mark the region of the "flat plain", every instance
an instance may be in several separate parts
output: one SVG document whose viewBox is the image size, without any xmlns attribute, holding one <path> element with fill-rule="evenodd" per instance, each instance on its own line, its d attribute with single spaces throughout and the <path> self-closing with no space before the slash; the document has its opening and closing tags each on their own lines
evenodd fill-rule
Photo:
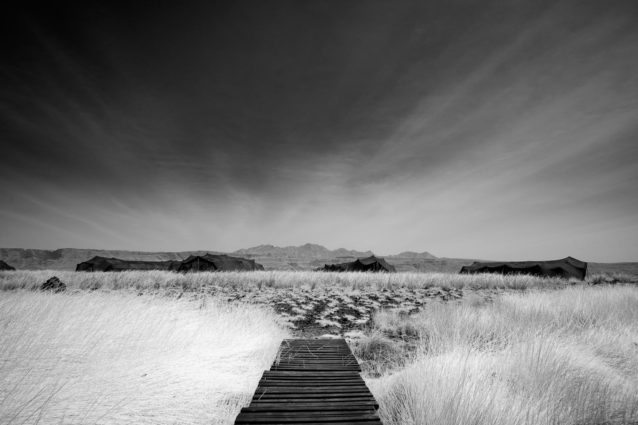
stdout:
<svg viewBox="0 0 638 425">
<path fill-rule="evenodd" d="M 84 273 L 59 271 L 18 271 L 0 273 L 0 375 L 0 423 L 146 423 L 229 424 L 254 391 L 262 371 L 272 362 L 282 338 L 330 335 L 345 336 L 362 366 L 366 381 L 381 405 L 380 412 L 385 424 L 628 423 L 638 421 L 638 292 L 635 276 L 621 273 L 593 275 L 583 282 L 525 276 L 463 275 L 440 273 L 404 273 L 390 274 L 299 272 L 241 272 L 180 274 L 169 272 Z M 63 293 L 39 292 L 39 285 L 55 274 L 68 286 Z"/>
</svg>

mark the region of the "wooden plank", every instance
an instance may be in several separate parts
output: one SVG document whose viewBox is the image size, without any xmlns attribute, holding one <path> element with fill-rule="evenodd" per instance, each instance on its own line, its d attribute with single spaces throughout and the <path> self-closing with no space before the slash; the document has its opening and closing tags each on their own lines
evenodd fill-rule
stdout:
<svg viewBox="0 0 638 425">
<path fill-rule="evenodd" d="M 288 370 L 292 371 L 296 370 L 305 371 L 309 371 L 313 370 L 320 371 L 349 371 L 360 372 L 360 365 L 327 364 L 308 364 L 302 363 L 296 364 L 290 364 L 274 366 L 271 367 L 271 370 L 278 371 L 284 371 Z"/>
<path fill-rule="evenodd" d="M 237 418 L 236 424 L 260 423 L 264 424 L 269 423 L 303 423 L 312 422 L 316 423 L 327 422 L 344 422 L 349 421 L 354 422 L 379 420 L 378 416 L 374 414 L 358 414 L 348 415 L 348 414 L 324 416 L 310 415 L 305 416 L 294 414 L 291 415 L 279 414 L 266 415 L 262 413 L 254 414 L 246 414 L 240 413 Z"/>
<path fill-rule="evenodd" d="M 333 411 L 360 410 L 365 410 L 372 411 L 376 410 L 373 404 L 359 403 L 361 404 L 348 404 L 350 405 L 343 404 L 327 405 L 315 403 L 316 404 L 310 403 L 280 404 L 273 403 L 275 404 L 259 405 L 245 407 L 240 411 L 245 412 L 290 412 L 311 411 L 313 412 L 318 410 Z"/>
<path fill-rule="evenodd" d="M 356 361 L 356 358 L 354 356 L 344 355 L 317 356 L 313 355 L 291 355 L 289 356 L 282 356 L 279 358 L 279 362 L 285 361 L 304 360 L 327 361 L 336 361 L 343 360 Z"/>
<path fill-rule="evenodd" d="M 370 425 L 374 424 L 377 425 L 382 424 L 381 420 L 377 418 L 377 419 L 368 420 L 360 421 L 344 421 L 332 422 L 334 421 L 322 422 L 317 421 L 309 422 L 288 422 L 287 425 L 297 424 L 310 425 Z M 262 423 L 263 424 L 271 424 L 274 422 L 236 422 L 237 425 L 249 425 Z M 280 423 L 279 421 L 274 423 Z"/>
<path fill-rule="evenodd" d="M 307 374 L 304 376 L 293 375 L 281 376 L 268 376 L 261 378 L 261 381 L 270 382 L 274 382 L 289 381 L 293 382 L 306 381 L 324 381 L 328 382 L 349 381 L 364 382 L 361 378 L 353 377 L 349 375 L 345 376 L 329 376 L 323 377 L 321 376 L 322 372 L 318 372 L 311 374 Z M 280 371 L 283 372 L 290 372 L 288 371 Z M 313 370 L 308 372 L 314 372 Z"/>
<path fill-rule="evenodd" d="M 343 421 L 335 422 L 331 421 L 325 422 L 320 422 L 316 421 L 310 422 L 297 422 L 299 421 L 288 422 L 287 425 L 299 424 L 308 425 L 373 425 L 377 425 L 382 424 L 381 420 L 377 418 L 373 420 L 359 421 Z M 238 422 L 234 422 L 238 425 L 242 425 L 265 424 L 273 424 L 273 422 Z M 275 423 L 282 423 L 280 422 L 274 422 Z"/>
<path fill-rule="evenodd" d="M 313 371 L 304 370 L 298 371 L 290 371 L 281 370 L 277 371 L 273 371 L 267 375 L 262 375 L 262 379 L 267 380 L 310 380 L 314 379 L 329 380 L 333 380 L 337 379 L 342 380 L 357 380 L 362 379 L 358 376 L 360 372 L 354 371 L 336 371 L 338 374 L 329 374 L 330 371 L 324 371 L 316 373 L 312 373 Z M 287 373 L 289 372 L 302 372 L 300 373 Z M 278 373 L 283 373 L 280 375 L 276 374 Z"/>
<path fill-rule="evenodd" d="M 349 373 L 341 375 L 328 375 L 328 372 L 320 372 L 314 373 L 291 374 L 281 375 L 265 375 L 260 379 L 267 382 L 284 381 L 311 381 L 315 380 L 326 381 L 355 381 L 362 382 L 363 380 L 358 376 L 358 372 Z M 291 372 L 289 371 L 277 371 L 280 372 Z M 313 372 L 311 371 L 302 371 L 305 372 Z"/>
<path fill-rule="evenodd" d="M 279 352 L 283 353 L 286 352 L 306 352 L 311 353 L 332 352 L 336 352 L 349 353 L 349 347 L 345 346 L 291 346 L 287 347 L 281 347 Z"/>
<path fill-rule="evenodd" d="M 339 353 L 350 354 L 351 352 L 348 347 L 317 347 L 302 346 L 298 347 L 285 347 L 280 349 L 278 353 L 289 353 L 287 352 L 302 353 L 314 354 L 321 353 Z"/>
<path fill-rule="evenodd" d="M 330 363 L 289 363 L 275 366 L 271 366 L 271 370 L 278 371 L 293 370 L 298 369 L 303 371 L 304 370 L 347 371 L 359 372 L 360 365 L 356 364 Z"/>
<path fill-rule="evenodd" d="M 364 382 L 362 378 L 357 377 L 345 376 L 341 377 L 337 376 L 325 377 L 325 378 L 318 375 L 310 375 L 301 377 L 297 376 L 275 376 L 261 377 L 260 382 L 266 383 L 289 382 L 326 382 L 330 383 L 339 382 Z"/>
<path fill-rule="evenodd" d="M 310 386 L 314 385 L 321 386 L 354 386 L 363 385 L 366 383 L 362 380 L 261 380 L 259 382 L 259 386 L 267 387 L 284 386 L 290 386 L 303 385 Z"/>
<path fill-rule="evenodd" d="M 311 393 L 321 394 L 326 393 L 358 392 L 368 392 L 366 385 L 358 385 L 356 386 L 332 386 L 328 387 L 324 386 L 323 387 L 303 386 L 305 387 L 297 386 L 289 386 L 283 387 L 279 386 L 267 387 L 259 387 L 254 394 L 261 393 L 287 393 L 289 392 L 294 393 L 296 392 L 300 394 Z"/>
<path fill-rule="evenodd" d="M 254 425 L 259 424 L 348 425 L 382 424 L 376 411 L 379 407 L 359 373 L 361 369 L 350 349 L 343 339 L 338 340 L 285 340 L 281 345 L 279 354 L 269 370 L 263 373 L 249 406 L 243 407 L 234 424 Z"/>
<path fill-rule="evenodd" d="M 243 415 L 251 415 L 257 417 L 271 417 L 275 416 L 286 417 L 293 417 L 314 416 L 318 417 L 323 416 L 366 415 L 374 415 L 376 412 L 372 409 L 351 409 L 347 410 L 343 409 L 323 409 L 317 408 L 309 410 L 307 409 L 301 410 L 297 409 L 293 410 L 266 410 L 256 411 L 244 408 L 240 410 Z"/>
<path fill-rule="evenodd" d="M 314 362 L 320 364 L 339 364 L 358 365 L 357 361 L 353 359 L 330 359 L 326 360 L 318 359 L 285 359 L 278 362 L 275 362 L 271 365 L 274 367 L 281 366 L 285 366 L 289 364 L 310 363 Z"/>
<path fill-rule="evenodd" d="M 362 380 L 346 379 L 280 379 L 263 379 L 259 381 L 259 386 L 270 386 L 293 385 L 303 385 L 304 383 L 322 385 L 326 386 L 343 385 L 362 385 L 366 382 Z"/>
<path fill-rule="evenodd" d="M 294 367 L 308 365 L 306 366 L 320 367 L 323 365 L 324 367 L 329 369 L 331 367 L 339 368 L 352 369 L 359 368 L 359 364 L 355 362 L 348 364 L 343 364 L 343 362 L 333 363 L 323 363 L 321 362 L 317 363 L 295 362 L 281 362 L 278 364 L 274 364 L 271 366 L 271 370 L 284 369 L 288 367 Z"/>
<path fill-rule="evenodd" d="M 301 403 L 320 402 L 358 402 L 362 401 L 369 402 L 375 402 L 374 398 L 370 395 L 362 395 L 364 396 L 355 395 L 348 397 L 343 397 L 340 395 L 336 395 L 332 397 L 323 397 L 319 396 L 313 397 L 275 397 L 271 398 L 267 397 L 256 397 L 250 402 L 284 403 L 297 402 Z"/>
<path fill-rule="evenodd" d="M 272 392 L 255 393 L 253 399 L 263 400 L 270 399 L 279 399 L 283 398 L 292 399 L 312 398 L 316 399 L 341 398 L 341 399 L 362 397 L 360 398 L 373 398 L 368 391 L 361 391 L 357 392 L 347 392 L 329 393 L 325 394 L 319 393 L 314 394 L 312 393 L 270 393 Z"/>
<path fill-rule="evenodd" d="M 352 355 L 351 351 L 347 348 L 342 349 L 340 348 L 321 348 L 303 347 L 301 348 L 289 349 L 285 349 L 278 351 L 278 355 L 296 354 L 319 355 L 323 354 L 332 355 Z"/>
<path fill-rule="evenodd" d="M 271 374 L 275 375 L 282 374 L 284 373 L 280 372 L 275 372 L 268 370 L 266 371 L 264 371 L 264 376 Z M 332 375 L 343 375 L 343 373 L 336 373 Z M 351 373 L 358 376 L 359 374 L 355 372 Z M 330 376 L 330 374 L 325 374 L 322 376 Z"/>
<path fill-rule="evenodd" d="M 329 402 L 321 401 L 317 402 L 307 401 L 285 404 L 287 403 L 280 403 L 264 401 L 254 402 L 249 406 L 243 409 L 253 409 L 256 411 L 260 411 L 265 408 L 269 411 L 275 411 L 283 409 L 312 410 L 316 410 L 317 408 L 338 410 L 361 409 L 371 409 L 375 410 L 379 407 L 374 400 L 358 401 L 350 401 L 344 402 Z"/>
<path fill-rule="evenodd" d="M 310 356 L 306 357 L 298 356 L 290 356 L 286 357 L 282 357 L 277 361 L 273 362 L 273 364 L 298 361 L 299 362 L 307 361 L 320 362 L 358 362 L 354 357 L 346 356 L 338 356 L 324 357 L 320 356 L 318 357 Z"/>
<path fill-rule="evenodd" d="M 294 362 L 290 362 L 286 363 L 282 362 L 271 366 L 271 370 L 286 369 L 284 368 L 290 367 L 305 366 L 303 365 L 319 367 L 323 365 L 328 369 L 331 367 L 342 368 L 346 368 L 343 370 L 359 368 L 358 363 L 345 364 L 341 363 L 314 363 Z"/>
<path fill-rule="evenodd" d="M 336 372 L 325 371 L 318 374 L 311 371 L 276 371 L 270 370 L 265 372 L 262 376 L 266 377 L 273 376 L 284 376 L 307 377 L 315 375 L 328 378 L 335 377 L 355 376 L 359 376 L 359 372 L 353 371 L 334 371 Z"/>
<path fill-rule="evenodd" d="M 366 384 L 362 381 L 337 381 L 339 380 L 331 381 L 305 381 L 259 381 L 259 387 L 269 388 L 274 387 L 286 387 L 295 386 L 300 384 L 308 386 L 331 387 L 335 387 L 344 386 L 351 387 L 362 386 Z"/>
<path fill-rule="evenodd" d="M 310 406 L 323 405 L 332 405 L 336 406 L 341 405 L 357 405 L 361 404 L 370 405 L 378 405 L 375 399 L 371 397 L 364 397 L 362 398 L 349 398 L 345 399 L 333 398 L 308 399 L 302 400 L 296 399 L 293 404 L 296 405 L 306 405 Z M 269 405 L 278 405 L 289 404 L 290 399 L 280 398 L 282 399 L 276 399 L 252 400 L 249 407 L 253 407 Z"/>
</svg>

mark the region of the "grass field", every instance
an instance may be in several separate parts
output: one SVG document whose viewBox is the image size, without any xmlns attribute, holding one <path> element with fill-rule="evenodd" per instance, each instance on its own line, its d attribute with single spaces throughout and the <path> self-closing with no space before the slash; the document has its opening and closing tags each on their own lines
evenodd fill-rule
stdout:
<svg viewBox="0 0 638 425">
<path fill-rule="evenodd" d="M 408 314 L 418 312 L 425 304 L 437 299 L 445 301 L 465 298 L 472 292 L 488 299 L 503 291 L 517 291 L 532 288 L 557 289 L 570 283 L 559 279 L 544 279 L 528 276 L 469 275 L 434 273 L 405 273 L 389 274 L 355 273 L 299 272 L 286 271 L 203 273 L 185 274 L 161 271 L 100 273 L 35 271 L 0 272 L 0 289 L 9 290 L 20 289 L 37 290 L 41 284 L 54 274 L 67 284 L 67 292 L 123 292 L 176 298 L 181 297 L 191 299 L 209 295 L 222 300 L 262 305 L 273 309 L 294 331 L 296 336 L 317 336 L 327 333 L 342 334 L 365 327 L 369 324 L 372 314 L 379 309 L 392 309 Z"/>
<path fill-rule="evenodd" d="M 217 302 L 209 298 L 202 298 L 196 302 L 155 297 L 104 293 L 48 294 L 20 291 L 0 293 L 0 424 L 202 424 L 231 423 L 243 403 L 250 398 L 263 369 L 269 366 L 286 331 L 277 325 L 274 315 L 258 307 Z"/>
<path fill-rule="evenodd" d="M 262 370 L 268 368 L 281 339 L 311 326 L 323 333 L 349 334 L 356 327 L 351 343 L 363 366 L 368 383 L 381 405 L 381 414 L 386 424 L 620 424 L 638 420 L 638 290 L 632 277 L 618 274 L 593 276 L 587 284 L 524 276 L 460 275 L 405 273 L 382 275 L 355 273 L 268 272 L 180 274 L 165 272 L 92 273 L 3 271 L 0 277 L 0 423 L 51 424 L 69 423 L 228 424 L 253 392 Z M 55 273 L 69 288 L 61 294 L 42 293 L 34 290 Z"/>
<path fill-rule="evenodd" d="M 367 379 L 372 391 L 381 405 L 381 414 L 386 425 L 439 424 L 626 424 L 638 422 L 638 288 L 631 286 L 622 287 L 572 288 L 546 293 L 504 294 L 491 304 L 472 299 L 460 304 L 432 304 L 411 318 L 384 312 L 376 316 L 370 335 L 359 342 L 354 352 L 368 361 L 364 368 L 376 375 L 381 371 L 382 377 Z M 387 335 L 400 335 L 414 344 L 398 343 Z"/>
<path fill-rule="evenodd" d="M 398 287 L 417 288 L 441 287 L 446 288 L 485 288 L 520 289 L 565 286 L 565 281 L 560 279 L 542 278 L 524 275 L 505 276 L 489 274 L 467 275 L 443 273 L 418 273 L 414 272 L 396 273 L 340 273 L 301 271 L 212 272 L 206 272 L 186 274 L 164 271 L 136 271 L 101 273 L 58 271 L 21 271 L 0 272 L 0 289 L 33 289 L 53 275 L 57 276 L 72 289 L 87 290 L 134 290 L 146 292 L 163 290 L 178 291 L 198 291 L 214 288 L 232 288 L 244 291 L 254 291 L 265 287 L 275 288 L 320 287 L 371 290 L 393 289 Z"/>
</svg>

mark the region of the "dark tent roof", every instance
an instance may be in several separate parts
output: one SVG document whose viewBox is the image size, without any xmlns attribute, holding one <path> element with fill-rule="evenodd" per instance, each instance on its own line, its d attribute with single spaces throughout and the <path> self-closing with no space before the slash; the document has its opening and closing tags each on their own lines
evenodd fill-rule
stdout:
<svg viewBox="0 0 638 425">
<path fill-rule="evenodd" d="M 116 271 L 139 270 L 176 270 L 179 266 L 180 262 L 176 261 L 152 261 L 126 260 L 114 258 L 109 258 L 96 256 L 88 260 L 77 265 L 76 271 Z"/>
<path fill-rule="evenodd" d="M 14 270 L 16 269 L 5 262 L 1 260 L 0 261 L 0 270 L 5 271 L 9 271 Z"/>
<path fill-rule="evenodd" d="M 222 254 L 210 254 L 208 253 L 202 256 L 190 256 L 180 264 L 178 271 L 188 272 L 189 271 L 241 271 L 264 270 L 264 267 L 253 260 L 239 257 L 234 257 Z"/>
<path fill-rule="evenodd" d="M 383 258 L 379 258 L 371 255 L 370 257 L 360 258 L 352 262 L 333 264 L 327 264 L 319 270 L 340 272 L 353 271 L 391 272 L 397 272 L 394 266 L 387 263 Z"/>
<path fill-rule="evenodd" d="M 182 261 L 152 261 L 126 260 L 115 258 L 109 258 L 97 256 L 90 259 L 77 265 L 76 271 L 115 271 L 138 270 L 160 270 L 183 271 L 203 271 L 207 270 L 214 271 L 219 270 L 223 271 L 228 270 L 264 270 L 263 266 L 252 260 L 224 255 L 219 255 L 207 254 L 203 256 L 191 256 Z"/>
<path fill-rule="evenodd" d="M 542 261 L 499 262 L 475 262 L 468 266 L 463 266 L 460 273 L 489 273 L 512 274 L 527 274 L 544 277 L 549 277 L 576 278 L 582 280 L 586 277 L 587 263 L 571 257 L 558 260 Z"/>
</svg>

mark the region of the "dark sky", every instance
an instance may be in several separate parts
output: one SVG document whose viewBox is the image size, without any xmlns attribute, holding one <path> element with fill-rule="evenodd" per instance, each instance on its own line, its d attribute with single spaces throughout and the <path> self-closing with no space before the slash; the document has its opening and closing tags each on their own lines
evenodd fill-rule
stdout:
<svg viewBox="0 0 638 425">
<path fill-rule="evenodd" d="M 142 2 L 131 5 L 81 3 L 80 7 L 52 1 L 45 6 L 24 2 L 5 9 L 1 18 L 0 93 L 0 246 L 41 248 L 82 247 L 146 250 L 235 249 L 264 243 L 287 245 L 315 242 L 334 248 L 370 249 L 382 255 L 405 250 L 430 250 L 434 255 L 498 259 L 543 259 L 570 255 L 586 260 L 638 262 L 638 2 L 609 0 L 313 1 Z"/>
</svg>

